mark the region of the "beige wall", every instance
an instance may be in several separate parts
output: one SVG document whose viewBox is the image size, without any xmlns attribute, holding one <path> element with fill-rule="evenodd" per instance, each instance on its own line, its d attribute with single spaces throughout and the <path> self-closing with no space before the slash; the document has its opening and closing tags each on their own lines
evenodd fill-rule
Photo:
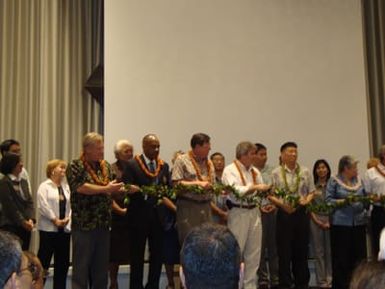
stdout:
<svg viewBox="0 0 385 289">
<path fill-rule="evenodd" d="M 310 168 L 316 158 L 323 157 L 331 160 L 334 169 L 340 156 L 344 154 L 353 154 L 364 163 L 369 155 L 368 129 L 366 104 L 361 9 L 360 0 L 189 0 L 164 0 L 160 1 L 126 0 L 105 1 L 105 34 L 106 90 L 105 127 L 107 158 L 113 161 L 112 146 L 119 138 L 129 138 L 134 144 L 137 152 L 141 152 L 140 141 L 145 133 L 154 132 L 160 136 L 163 159 L 169 160 L 173 151 L 179 149 L 188 150 L 191 135 L 195 132 L 207 132 L 212 138 L 212 151 L 223 151 L 230 162 L 234 157 L 235 145 L 242 140 L 261 141 L 270 148 L 270 162 L 276 164 L 279 147 L 285 140 L 295 140 L 300 146 L 300 161 Z"/>
</svg>

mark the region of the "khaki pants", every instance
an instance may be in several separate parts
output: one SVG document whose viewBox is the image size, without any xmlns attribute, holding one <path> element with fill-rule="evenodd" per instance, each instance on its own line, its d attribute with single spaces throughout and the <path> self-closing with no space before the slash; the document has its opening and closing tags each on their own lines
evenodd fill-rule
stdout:
<svg viewBox="0 0 385 289">
<path fill-rule="evenodd" d="M 259 212 L 257 208 L 251 209 L 237 208 L 233 207 L 228 214 L 228 226 L 229 228 L 235 236 L 239 244 L 243 258 L 245 266 L 243 288 L 246 289 L 256 289 L 256 275 L 259 264 L 260 258 L 262 227 L 260 216 Z"/>
<path fill-rule="evenodd" d="M 182 246 L 185 238 L 192 229 L 204 223 L 208 222 L 212 222 L 212 219 L 210 203 L 209 201 L 205 202 L 196 202 L 191 200 L 177 199 L 177 204 L 176 221 L 179 238 L 180 244 Z"/>
</svg>

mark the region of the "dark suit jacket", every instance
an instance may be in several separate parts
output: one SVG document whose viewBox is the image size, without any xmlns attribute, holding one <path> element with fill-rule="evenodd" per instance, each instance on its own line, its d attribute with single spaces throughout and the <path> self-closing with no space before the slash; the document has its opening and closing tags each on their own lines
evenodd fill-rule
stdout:
<svg viewBox="0 0 385 289">
<path fill-rule="evenodd" d="M 131 184 L 141 186 L 154 184 L 171 186 L 171 180 L 168 163 L 164 163 L 157 177 L 154 178 L 147 176 L 138 163 L 134 158 L 128 162 L 123 173 L 122 177 L 122 181 L 127 184 Z M 129 220 L 129 224 L 135 226 L 145 226 L 149 222 L 154 212 L 153 208 L 157 208 L 157 204 L 158 200 L 156 198 L 150 197 L 147 198 L 140 192 L 130 195 L 130 202 L 128 206 L 127 212 L 127 216 Z M 142 154 L 140 157 L 144 165 L 146 164 Z"/>
<path fill-rule="evenodd" d="M 20 194 L 16 192 L 14 188 L 11 180 L 8 176 L 4 176 L 0 181 L 0 226 L 7 225 L 14 225 L 21 226 L 22 222 L 29 219 L 34 219 L 34 207 L 32 197 L 30 193 L 28 184 L 26 180 L 22 179 L 20 183 L 23 192 L 27 199 L 24 199 Z"/>
</svg>

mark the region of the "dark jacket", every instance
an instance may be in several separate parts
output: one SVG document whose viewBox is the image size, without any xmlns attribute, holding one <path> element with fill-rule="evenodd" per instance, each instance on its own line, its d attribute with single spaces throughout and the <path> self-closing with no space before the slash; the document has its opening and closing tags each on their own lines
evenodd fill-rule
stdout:
<svg viewBox="0 0 385 289">
<path fill-rule="evenodd" d="M 8 225 L 12 225 L 21 226 L 24 220 L 34 219 L 34 207 L 32 198 L 27 181 L 21 178 L 20 184 L 25 197 L 24 199 L 20 193 L 16 192 L 14 188 L 11 180 L 8 176 L 4 176 L 0 181 L 0 226 Z"/>
</svg>

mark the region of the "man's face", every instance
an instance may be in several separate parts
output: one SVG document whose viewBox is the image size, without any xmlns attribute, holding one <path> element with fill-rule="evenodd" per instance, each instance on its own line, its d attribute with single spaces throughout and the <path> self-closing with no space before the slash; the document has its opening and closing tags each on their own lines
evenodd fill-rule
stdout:
<svg viewBox="0 0 385 289">
<path fill-rule="evenodd" d="M 100 141 L 90 145 L 86 148 L 85 147 L 85 152 L 89 161 L 99 161 L 103 160 L 104 156 L 104 143 Z"/>
<path fill-rule="evenodd" d="M 149 160 L 154 160 L 158 158 L 160 149 L 160 144 L 159 139 L 154 136 L 153 136 L 146 138 L 143 142 L 143 152 L 147 158 L 151 159 Z"/>
<path fill-rule="evenodd" d="M 211 145 L 209 141 L 208 143 L 204 143 L 201 145 L 196 145 L 194 149 L 194 154 L 198 157 L 203 159 L 208 157 L 208 155 L 211 149 Z"/>
<path fill-rule="evenodd" d="M 254 163 L 256 156 L 256 149 L 252 148 L 254 149 L 249 150 L 246 155 L 242 156 L 241 159 L 242 162 L 244 166 L 248 168 L 249 167 Z"/>
<path fill-rule="evenodd" d="M 215 171 L 222 171 L 224 170 L 225 162 L 225 158 L 221 155 L 215 155 L 212 159 L 212 160 L 214 167 Z"/>
<path fill-rule="evenodd" d="M 296 163 L 298 156 L 297 148 L 293 147 L 287 147 L 286 150 L 285 148 L 281 154 L 281 158 L 283 163 L 288 164 Z"/>
<path fill-rule="evenodd" d="M 20 155 L 21 151 L 21 149 L 20 145 L 16 144 L 14 144 L 10 146 L 9 151 L 10 153 L 14 153 Z"/>
<path fill-rule="evenodd" d="M 267 150 L 265 149 L 261 149 L 256 152 L 253 164 L 257 167 L 260 168 L 264 168 L 266 164 L 267 160 Z"/>
</svg>

